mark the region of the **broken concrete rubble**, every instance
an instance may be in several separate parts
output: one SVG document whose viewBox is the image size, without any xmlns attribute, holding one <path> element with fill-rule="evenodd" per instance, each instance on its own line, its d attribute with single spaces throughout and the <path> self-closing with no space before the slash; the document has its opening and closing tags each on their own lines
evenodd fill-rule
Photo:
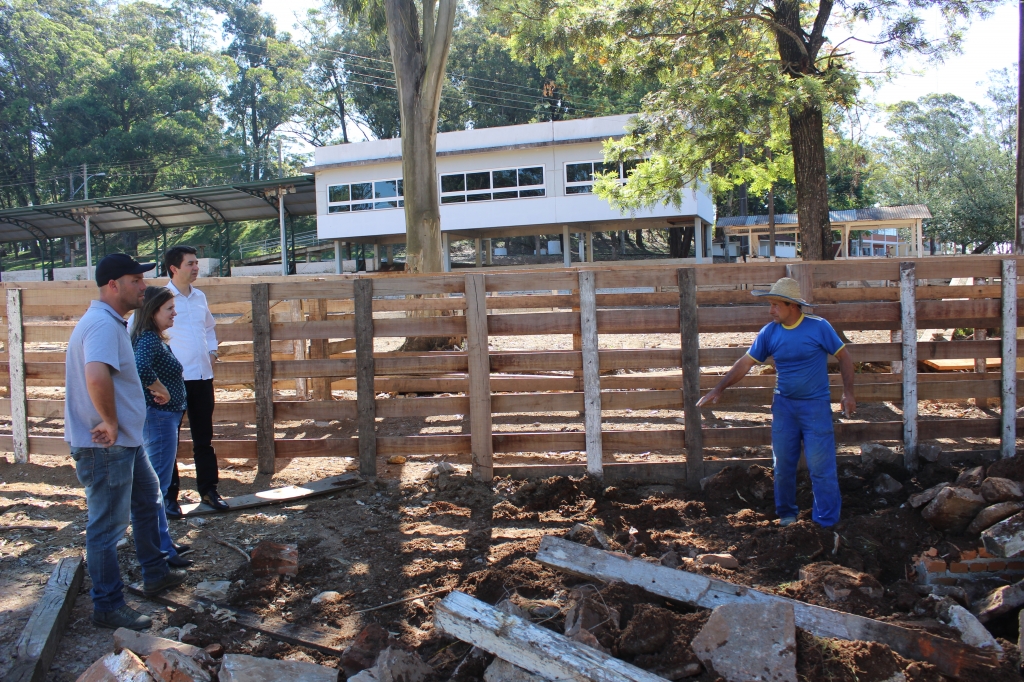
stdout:
<svg viewBox="0 0 1024 682">
<path fill-rule="evenodd" d="M 372 667 L 375 663 L 378 655 L 389 645 L 390 633 L 377 623 L 370 623 L 359 632 L 351 645 L 342 651 L 341 662 L 347 675 L 351 676 L 360 671 Z"/>
<path fill-rule="evenodd" d="M 894 494 L 902 490 L 904 485 L 888 474 L 883 473 L 878 475 L 873 482 L 873 491 L 880 495 Z"/>
<path fill-rule="evenodd" d="M 222 602 L 227 600 L 231 582 L 226 581 L 203 581 L 197 584 L 195 588 L 194 595 L 197 599 L 207 599 L 216 602 Z"/>
<path fill-rule="evenodd" d="M 997 616 L 1007 613 L 1024 605 L 1024 580 L 1010 585 L 1001 586 L 990 592 L 986 597 L 975 604 L 972 611 L 982 623 L 986 622 Z"/>
<path fill-rule="evenodd" d="M 964 471 L 959 475 L 954 484 L 956 487 L 975 488 L 981 484 L 985 477 L 985 467 L 981 466 L 977 466 Z"/>
<path fill-rule="evenodd" d="M 956 533 L 963 532 L 986 503 L 981 495 L 965 487 L 946 487 L 941 490 L 936 497 L 923 508 L 922 517 L 938 530 Z"/>
<path fill-rule="evenodd" d="M 146 666 L 154 678 L 160 682 L 211 682 L 212 677 L 197 661 L 174 648 L 168 648 L 155 651 L 146 658 Z"/>
<path fill-rule="evenodd" d="M 941 456 L 942 452 L 942 446 L 936 443 L 925 442 L 919 443 L 917 452 L 918 458 L 928 462 L 937 462 Z"/>
<path fill-rule="evenodd" d="M 203 650 L 190 644 L 185 643 L 119 627 L 113 634 L 115 649 L 127 649 L 139 656 L 146 657 L 156 651 L 166 649 L 176 649 L 185 655 L 202 661 Z"/>
<path fill-rule="evenodd" d="M 971 534 L 980 533 L 999 522 L 1021 511 L 1024 507 L 1024 503 L 1012 501 L 1004 501 L 989 506 L 982 509 L 968 527 L 966 533 Z"/>
<path fill-rule="evenodd" d="M 315 605 L 323 603 L 330 604 L 336 603 L 342 601 L 342 595 L 336 591 L 325 591 L 318 594 L 312 598 L 311 603 Z"/>
<path fill-rule="evenodd" d="M 128 649 L 124 649 L 119 653 L 110 653 L 95 662 L 78 677 L 76 682 L 155 682 L 142 660 Z"/>
<path fill-rule="evenodd" d="M 889 464 L 898 464 L 902 460 L 902 456 L 893 450 L 885 446 L 878 443 L 871 442 L 861 444 L 860 450 L 862 464 L 880 463 Z"/>
<path fill-rule="evenodd" d="M 278 682 L 284 680 L 288 682 L 338 682 L 338 670 L 306 662 L 260 658 L 239 654 L 224 654 L 218 678 L 219 682 Z"/>
<path fill-rule="evenodd" d="M 726 553 L 713 554 L 709 553 L 707 554 L 701 554 L 696 557 L 696 562 L 700 564 L 709 565 L 717 565 L 723 568 L 730 569 L 735 569 L 739 567 L 739 561 L 733 555 Z"/>
<path fill-rule="evenodd" d="M 919 508 L 933 500 L 941 490 L 952 485 L 948 482 L 935 485 L 919 493 L 912 495 L 908 498 L 908 502 L 914 509 Z"/>
<path fill-rule="evenodd" d="M 1024 512 L 1020 512 L 997 523 L 984 531 L 981 535 L 982 540 L 987 551 L 998 557 L 1007 558 L 1014 557 L 1024 552 Z"/>
<path fill-rule="evenodd" d="M 281 544 L 263 540 L 252 550 L 251 563 L 253 574 L 258 577 L 263 577 L 271 575 L 287 575 L 296 576 L 298 572 L 298 547 L 294 544 Z"/>
<path fill-rule="evenodd" d="M 375 675 L 379 682 L 423 682 L 433 674 L 433 669 L 421 660 L 417 654 L 411 653 L 395 647 L 388 647 L 380 653 L 374 667 L 376 671 Z"/>
<path fill-rule="evenodd" d="M 708 622 L 692 642 L 692 647 L 700 661 L 730 682 L 796 682 L 796 628 L 793 605 L 777 602 L 765 604 L 724 604 L 715 608 Z"/>
<path fill-rule="evenodd" d="M 1024 493 L 1018 483 L 1010 479 L 998 477 L 990 477 L 983 480 L 979 491 L 989 504 L 1010 501 L 1018 501 L 1024 499 Z"/>
<path fill-rule="evenodd" d="M 963 643 L 982 649 L 986 648 L 1002 653 L 1002 648 L 996 641 L 992 635 L 976 617 L 960 605 L 954 604 L 949 607 L 947 613 L 948 625 L 960 632 Z"/>
</svg>

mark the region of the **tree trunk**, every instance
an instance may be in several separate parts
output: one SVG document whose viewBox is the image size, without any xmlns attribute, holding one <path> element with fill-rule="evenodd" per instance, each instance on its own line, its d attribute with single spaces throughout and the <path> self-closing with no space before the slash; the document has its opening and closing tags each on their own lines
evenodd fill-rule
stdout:
<svg viewBox="0 0 1024 682">
<path fill-rule="evenodd" d="M 407 238 L 406 272 L 425 273 L 439 272 L 443 271 L 436 166 L 436 112 L 432 118 L 422 111 L 422 99 L 417 97 L 409 105 L 410 112 L 406 113 L 407 106 L 402 107 L 401 125 L 402 159 L 403 178 L 413 179 L 403 181 Z"/>
<path fill-rule="evenodd" d="M 807 106 L 803 110 L 790 114 L 790 128 L 797 199 L 797 208 L 803 260 L 830 260 L 834 258 L 828 206 L 828 190 L 826 170 L 822 112 L 817 107 Z"/>
<path fill-rule="evenodd" d="M 681 252 L 681 256 L 679 257 L 685 258 L 689 257 L 690 248 L 694 240 L 694 226 L 690 225 L 685 228 L 682 235 Z"/>
<path fill-rule="evenodd" d="M 670 227 L 668 233 L 669 254 L 671 258 L 682 258 L 682 229 L 677 227 Z"/>
<path fill-rule="evenodd" d="M 635 230 L 635 241 L 637 248 L 641 250 L 645 250 L 643 238 L 642 230 Z"/>
</svg>

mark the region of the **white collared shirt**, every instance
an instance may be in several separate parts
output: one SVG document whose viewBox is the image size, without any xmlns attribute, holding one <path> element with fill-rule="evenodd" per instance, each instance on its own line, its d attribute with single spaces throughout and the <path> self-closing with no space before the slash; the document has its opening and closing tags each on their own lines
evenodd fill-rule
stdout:
<svg viewBox="0 0 1024 682">
<path fill-rule="evenodd" d="M 213 371 L 210 353 L 218 350 L 218 344 L 215 332 L 215 321 L 209 309 L 205 295 L 193 285 L 187 296 L 179 291 L 172 282 L 168 282 L 167 287 L 174 295 L 176 315 L 173 325 L 166 330 L 171 350 L 183 367 L 184 381 L 213 379 Z"/>
</svg>

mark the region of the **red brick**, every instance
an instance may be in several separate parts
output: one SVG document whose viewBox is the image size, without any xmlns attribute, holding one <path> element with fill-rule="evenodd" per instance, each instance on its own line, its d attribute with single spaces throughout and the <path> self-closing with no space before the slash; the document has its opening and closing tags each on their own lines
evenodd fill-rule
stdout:
<svg viewBox="0 0 1024 682">
<path fill-rule="evenodd" d="M 1006 569 L 1006 561 L 992 560 L 988 562 L 988 570 L 993 571 L 1000 571 Z"/>
<path fill-rule="evenodd" d="M 968 564 L 969 571 L 973 573 L 986 572 L 990 570 L 986 561 L 975 561 Z"/>
<path fill-rule="evenodd" d="M 969 569 L 967 564 L 960 562 L 950 562 L 948 569 L 950 573 L 968 573 Z"/>
<path fill-rule="evenodd" d="M 1024 570 L 1024 561 L 1011 561 L 1007 563 L 1007 570 Z"/>
<path fill-rule="evenodd" d="M 298 571 L 298 549 L 296 544 L 280 544 L 265 540 L 260 542 L 254 549 L 251 556 L 251 564 L 254 576 L 261 577 L 278 574 L 296 576 Z"/>
<path fill-rule="evenodd" d="M 996 558 L 983 547 L 978 549 L 978 556 L 984 558 Z"/>
<path fill-rule="evenodd" d="M 166 649 L 156 651 L 149 655 L 146 661 L 146 666 L 154 678 L 160 682 L 210 682 L 211 676 L 196 661 L 174 649 Z"/>
<path fill-rule="evenodd" d="M 938 551 L 936 548 L 932 547 L 925 551 L 924 555 L 930 557 L 934 557 L 938 556 Z"/>
<path fill-rule="evenodd" d="M 926 560 L 922 562 L 925 571 L 935 573 L 944 573 L 947 569 L 946 562 L 944 561 Z"/>
<path fill-rule="evenodd" d="M 968 561 L 977 558 L 978 554 L 976 551 L 972 550 L 962 551 L 960 557 L 961 561 Z"/>
</svg>

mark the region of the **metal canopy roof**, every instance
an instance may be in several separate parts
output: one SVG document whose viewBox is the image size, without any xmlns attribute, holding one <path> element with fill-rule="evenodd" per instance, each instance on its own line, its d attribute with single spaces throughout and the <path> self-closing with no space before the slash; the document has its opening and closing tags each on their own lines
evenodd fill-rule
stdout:
<svg viewBox="0 0 1024 682">
<path fill-rule="evenodd" d="M 142 194 L 99 198 L 0 210 L 0 242 L 23 241 L 37 239 L 83 236 L 84 212 L 91 212 L 90 226 L 99 234 L 177 228 L 250 220 L 277 219 L 279 215 L 277 197 L 267 193 L 281 187 L 294 187 L 294 193 L 287 194 L 284 202 L 286 214 L 293 216 L 315 215 L 316 209 L 314 177 L 309 175 L 229 185 L 171 190 Z"/>
</svg>

